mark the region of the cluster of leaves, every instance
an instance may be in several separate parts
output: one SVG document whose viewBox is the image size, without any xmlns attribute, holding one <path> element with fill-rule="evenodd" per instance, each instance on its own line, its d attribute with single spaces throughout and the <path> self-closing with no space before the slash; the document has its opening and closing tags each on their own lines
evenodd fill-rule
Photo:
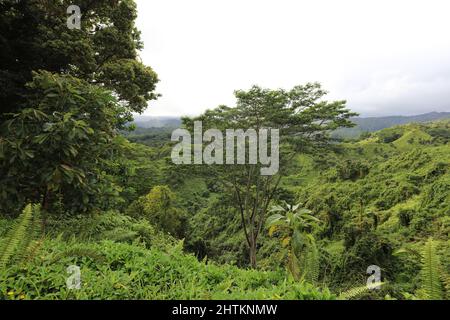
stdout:
<svg viewBox="0 0 450 320">
<path fill-rule="evenodd" d="M 108 176 L 106 160 L 116 156 L 115 147 L 116 129 L 120 121 L 120 115 L 123 109 L 108 91 L 70 76 L 61 76 L 42 71 L 34 74 L 33 82 L 28 85 L 30 94 L 27 101 L 27 107 L 1 124 L 0 152 L 1 208 L 5 211 L 20 207 L 27 201 L 40 202 L 47 211 L 51 205 L 61 200 L 66 210 L 77 212 L 86 210 L 93 206 L 106 207 L 109 197 L 118 196 L 118 190 Z M 107 203 L 97 203 L 98 199 Z"/>
<path fill-rule="evenodd" d="M 177 207 L 175 201 L 175 195 L 168 186 L 155 186 L 148 194 L 133 202 L 126 211 L 127 214 L 134 217 L 144 218 L 160 230 L 167 232 L 178 238 L 183 238 L 185 234 L 186 222 L 187 218 L 185 212 Z"/>
<path fill-rule="evenodd" d="M 273 235 L 274 231 L 284 233 L 282 240 L 283 247 L 288 247 L 287 258 L 287 269 L 296 281 L 305 280 L 310 283 L 316 284 L 319 274 L 319 253 L 317 248 L 316 241 L 312 233 L 319 228 L 320 220 L 313 216 L 311 211 L 300 207 L 302 204 L 292 205 L 285 203 L 284 206 L 275 206 L 270 210 L 273 214 L 266 220 L 266 225 L 269 229 L 269 235 Z"/>
</svg>

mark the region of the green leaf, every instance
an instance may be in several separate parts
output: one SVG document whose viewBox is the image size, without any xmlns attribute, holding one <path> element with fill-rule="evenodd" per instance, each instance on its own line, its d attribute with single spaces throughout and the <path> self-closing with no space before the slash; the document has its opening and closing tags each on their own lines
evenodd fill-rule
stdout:
<svg viewBox="0 0 450 320">
<path fill-rule="evenodd" d="M 275 214 L 273 215 L 268 217 L 266 221 L 266 225 L 269 227 L 274 225 L 276 224 L 280 224 L 282 219 L 284 219 L 284 216 L 280 214 Z"/>
</svg>

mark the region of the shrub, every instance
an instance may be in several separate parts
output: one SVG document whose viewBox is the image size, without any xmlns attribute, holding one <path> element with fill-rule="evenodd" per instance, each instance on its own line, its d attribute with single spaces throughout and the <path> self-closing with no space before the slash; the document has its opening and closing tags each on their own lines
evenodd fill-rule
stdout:
<svg viewBox="0 0 450 320">
<path fill-rule="evenodd" d="M 175 243 L 175 239 L 169 235 L 157 230 L 146 219 L 136 219 L 119 213 L 114 211 L 94 214 L 90 216 L 81 216 L 68 218 L 54 217 L 48 221 L 49 236 L 53 236 L 62 235 L 63 239 L 70 239 L 75 238 L 81 241 L 92 241 L 109 240 L 117 242 L 126 242 L 128 243 L 137 242 L 141 243 L 147 247 L 153 247 L 164 248 Z"/>
<path fill-rule="evenodd" d="M 144 218 L 148 220 L 153 225 L 162 230 L 171 234 L 178 238 L 183 238 L 185 234 L 187 218 L 186 213 L 175 205 L 175 194 L 166 186 L 155 186 L 147 195 L 140 198 L 136 201 L 132 203 L 126 212 L 129 216 Z"/>
</svg>

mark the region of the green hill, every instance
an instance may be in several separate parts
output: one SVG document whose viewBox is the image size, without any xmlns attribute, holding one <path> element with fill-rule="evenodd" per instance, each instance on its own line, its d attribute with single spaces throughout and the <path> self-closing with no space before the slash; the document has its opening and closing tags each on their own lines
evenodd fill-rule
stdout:
<svg viewBox="0 0 450 320">
<path fill-rule="evenodd" d="M 316 234 L 322 254 L 321 261 L 321 278 L 332 288 L 338 291 L 364 282 L 367 267 L 374 264 L 382 268 L 384 278 L 392 284 L 384 292 L 395 293 L 401 287 L 411 293 L 418 288 L 420 263 L 409 256 L 398 257 L 394 253 L 400 249 L 420 250 L 430 236 L 438 241 L 445 265 L 450 266 L 449 236 L 450 232 L 450 152 L 449 143 L 450 120 L 422 124 L 412 124 L 385 129 L 371 134 L 365 139 L 335 146 L 335 151 L 310 155 L 298 155 L 289 176 L 283 179 L 279 199 L 302 204 L 316 214 L 323 222 L 321 230 Z M 194 185 L 188 182 L 178 190 L 179 194 L 202 205 L 190 219 L 191 232 L 187 239 L 187 247 L 201 256 L 206 256 L 219 262 L 232 261 L 238 264 L 245 264 L 245 253 L 242 232 L 239 227 L 240 221 L 230 208 L 233 199 L 214 192 L 214 181 Z M 260 266 L 269 268 L 279 266 L 284 248 L 265 234 L 259 253 Z"/>
<path fill-rule="evenodd" d="M 413 116 L 398 116 L 376 117 L 359 118 L 361 117 L 350 119 L 357 125 L 352 128 L 344 128 L 336 130 L 333 134 L 334 137 L 339 138 L 358 138 L 362 133 L 367 132 L 373 132 L 377 131 L 394 126 L 412 123 L 421 123 L 433 121 L 450 118 L 450 112 L 432 112 Z"/>
<path fill-rule="evenodd" d="M 329 246 L 342 245 L 342 256 L 337 260 L 346 265 L 341 276 L 334 274 L 336 283 L 352 278 L 351 274 L 358 270 L 362 273 L 369 264 L 376 264 L 382 267 L 390 281 L 414 286 L 414 273 L 409 273 L 405 268 L 406 262 L 392 255 L 397 250 L 404 247 L 418 248 L 430 237 L 440 241 L 446 253 L 446 266 L 450 265 L 449 255 L 450 215 L 450 150 L 448 144 L 448 133 L 450 129 L 450 120 L 426 124 L 413 124 L 386 129 L 372 134 L 366 139 L 356 142 L 344 144 L 338 154 L 327 157 L 323 163 L 298 175 L 310 177 L 297 186 L 287 185 L 309 209 L 319 213 L 327 222 L 322 234 L 325 248 Z"/>
<path fill-rule="evenodd" d="M 441 261 L 443 275 L 450 273 L 450 159 L 449 154 L 450 120 L 443 120 L 431 123 L 397 126 L 372 133 L 364 139 L 335 145 L 308 155 L 299 153 L 289 167 L 289 175 L 283 179 L 274 201 L 296 203 L 310 210 L 320 221 L 320 227 L 310 232 L 316 240 L 318 264 L 311 267 L 318 274 L 315 282 L 295 281 L 285 270 L 290 254 L 285 238 L 280 242 L 281 232 L 271 237 L 266 229 L 262 231 L 258 252 L 258 270 L 248 270 L 248 256 L 240 219 L 235 207 L 234 198 L 212 177 L 197 175 L 194 167 L 174 169 L 169 160 L 170 146 L 152 147 L 126 142 L 129 157 L 121 177 L 127 182 L 121 192 L 123 197 L 138 199 L 127 206 L 117 202 L 117 210 L 70 217 L 53 213 L 46 217 L 48 231 L 46 236 L 31 246 L 32 251 L 22 255 L 27 258 L 0 270 L 0 299 L 335 299 L 340 292 L 366 286 L 367 268 L 373 265 L 380 266 L 384 285 L 379 291 L 361 293 L 360 298 L 381 299 L 385 298 L 408 299 L 427 296 L 422 291 L 422 264 L 419 256 L 431 236 L 437 249 L 430 253 Z M 70 265 L 81 265 L 82 290 L 68 290 L 66 286 L 66 268 Z M 0 239 L 11 224 L 10 219 L 0 219 Z M 165 212 L 164 220 L 152 220 L 153 209 L 158 214 Z M 173 224 L 179 228 L 169 235 L 166 228 Z M 157 185 L 171 185 L 173 193 L 169 191 Z"/>
</svg>

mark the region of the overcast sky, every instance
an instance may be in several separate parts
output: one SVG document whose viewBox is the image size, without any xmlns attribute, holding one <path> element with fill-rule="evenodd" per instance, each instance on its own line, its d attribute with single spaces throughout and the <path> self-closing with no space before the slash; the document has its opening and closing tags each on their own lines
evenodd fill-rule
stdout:
<svg viewBox="0 0 450 320">
<path fill-rule="evenodd" d="M 434 111 L 450 111 L 450 1 L 446 0 L 192 0 L 138 0 L 138 24 L 145 46 L 140 58 L 157 72 L 161 80 L 157 91 L 163 95 L 158 101 L 150 103 L 145 115 L 195 115 L 221 104 L 234 105 L 233 90 L 248 89 L 254 84 L 270 88 L 289 88 L 306 82 L 319 81 L 330 93 L 327 99 L 346 99 L 349 107 L 365 116 L 383 115 L 416 114 Z"/>
</svg>

